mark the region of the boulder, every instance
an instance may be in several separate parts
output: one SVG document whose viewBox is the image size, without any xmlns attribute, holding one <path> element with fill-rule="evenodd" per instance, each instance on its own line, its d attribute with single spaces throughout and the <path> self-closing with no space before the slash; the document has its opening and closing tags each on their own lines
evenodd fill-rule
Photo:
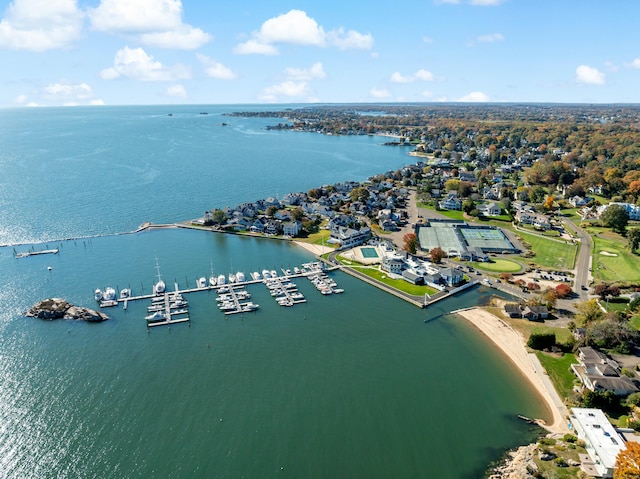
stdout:
<svg viewBox="0 0 640 479">
<path fill-rule="evenodd" d="M 101 322 L 110 318 L 105 314 L 88 308 L 76 306 L 60 298 L 50 298 L 39 302 L 23 314 L 29 317 L 35 317 L 46 320 L 68 319 L 77 320 L 81 320 L 91 322 Z"/>
</svg>

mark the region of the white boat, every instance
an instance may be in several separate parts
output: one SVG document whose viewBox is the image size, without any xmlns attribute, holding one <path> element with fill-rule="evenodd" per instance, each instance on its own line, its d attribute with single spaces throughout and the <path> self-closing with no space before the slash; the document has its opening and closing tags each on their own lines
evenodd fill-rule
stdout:
<svg viewBox="0 0 640 479">
<path fill-rule="evenodd" d="M 245 303 L 247 304 L 242 305 L 242 311 L 254 311 L 258 309 L 259 307 L 260 306 L 256 304 L 251 302 Z"/>
<path fill-rule="evenodd" d="M 183 299 L 170 303 L 170 308 L 183 308 L 187 306 L 188 306 L 188 302 L 185 300 Z"/>
<path fill-rule="evenodd" d="M 226 279 L 225 275 L 221 274 L 220 274 L 217 279 L 217 283 L 218 285 L 222 285 L 226 284 Z"/>
<path fill-rule="evenodd" d="M 252 280 L 256 280 L 256 281 L 261 279 L 261 276 L 259 272 L 253 272 L 252 271 L 251 276 L 254 279 Z"/>
<path fill-rule="evenodd" d="M 343 293 L 344 291 L 344 289 L 340 288 L 334 288 L 333 287 L 332 292 L 336 294 Z"/>
<path fill-rule="evenodd" d="M 229 283 L 235 283 L 237 279 L 235 274 L 234 273 L 230 273 L 228 279 L 229 279 Z"/>
<path fill-rule="evenodd" d="M 160 272 L 158 261 L 156 256 L 156 268 L 158 277 L 158 281 L 155 283 L 153 288 L 154 294 L 159 295 L 164 294 L 166 290 L 166 286 L 164 282 L 161 277 Z"/>
<path fill-rule="evenodd" d="M 267 279 L 271 278 L 271 274 L 268 269 L 267 271 L 266 269 L 262 271 L 262 275 L 264 279 Z"/>
<path fill-rule="evenodd" d="M 236 305 L 233 303 L 224 303 L 218 306 L 221 311 L 235 311 L 236 309 Z"/>
<path fill-rule="evenodd" d="M 301 272 L 300 268 L 296 266 L 295 268 L 294 266 L 294 273 L 296 274 L 300 274 Z"/>
<path fill-rule="evenodd" d="M 131 295 L 131 290 L 127 288 L 125 288 L 120 291 L 120 299 L 125 299 L 130 297 Z"/>
<path fill-rule="evenodd" d="M 205 277 L 201 277 L 197 279 L 197 287 L 201 289 L 202 289 L 206 288 L 207 284 L 207 280 Z"/>
<path fill-rule="evenodd" d="M 239 283 L 245 282 L 245 276 L 243 272 L 239 271 L 236 274 L 236 281 Z"/>
<path fill-rule="evenodd" d="M 146 321 L 162 321 L 166 319 L 166 315 L 163 313 L 159 311 L 157 311 L 152 314 L 145 317 Z"/>
<path fill-rule="evenodd" d="M 272 278 L 277 278 L 278 276 L 277 271 L 275 270 L 271 270 L 270 273 Z"/>
<path fill-rule="evenodd" d="M 304 295 L 301 293 L 297 292 L 290 294 L 291 299 L 296 300 L 300 300 L 304 299 Z"/>
<path fill-rule="evenodd" d="M 213 287 L 214 286 L 216 286 L 217 282 L 217 278 L 213 275 L 209 277 L 209 285 Z"/>
<path fill-rule="evenodd" d="M 103 293 L 103 301 L 111 301 L 116 300 L 116 293 L 115 289 L 111 287 L 107 287 Z"/>
<path fill-rule="evenodd" d="M 228 286 L 223 286 L 218 289 L 219 294 L 220 293 L 228 293 L 230 290 Z"/>
<path fill-rule="evenodd" d="M 103 299 L 103 295 L 101 290 L 100 289 L 96 289 L 94 292 L 94 299 L 99 302 L 100 301 Z"/>
</svg>

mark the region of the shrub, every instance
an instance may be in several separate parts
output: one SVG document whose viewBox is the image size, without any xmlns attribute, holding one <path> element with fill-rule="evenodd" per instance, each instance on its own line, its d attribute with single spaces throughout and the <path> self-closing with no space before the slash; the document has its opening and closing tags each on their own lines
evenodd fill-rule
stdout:
<svg viewBox="0 0 640 479">
<path fill-rule="evenodd" d="M 556 345 L 556 338 L 555 333 L 532 333 L 529 338 L 527 342 L 527 346 L 533 349 L 539 350 L 550 349 Z"/>
<path fill-rule="evenodd" d="M 577 441 L 577 437 L 575 435 L 571 434 L 566 434 L 563 436 L 563 440 L 566 442 L 570 443 L 574 443 Z"/>
</svg>

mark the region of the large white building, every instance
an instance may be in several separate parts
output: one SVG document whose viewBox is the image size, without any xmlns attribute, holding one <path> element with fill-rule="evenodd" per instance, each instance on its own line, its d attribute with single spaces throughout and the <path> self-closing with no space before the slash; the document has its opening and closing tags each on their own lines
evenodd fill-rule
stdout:
<svg viewBox="0 0 640 479">
<path fill-rule="evenodd" d="M 579 438 L 585 442 L 590 462 L 583 461 L 583 469 L 588 469 L 588 473 L 600 477 L 609 478 L 613 477 L 613 473 L 618 453 L 625 448 L 624 440 L 609 421 L 602 410 L 589 408 L 572 408 L 570 420 Z"/>
</svg>

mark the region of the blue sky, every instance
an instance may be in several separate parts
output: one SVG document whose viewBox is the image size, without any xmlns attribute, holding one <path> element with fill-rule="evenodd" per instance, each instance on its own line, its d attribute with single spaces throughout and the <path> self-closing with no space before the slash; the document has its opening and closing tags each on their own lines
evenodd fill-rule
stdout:
<svg viewBox="0 0 640 479">
<path fill-rule="evenodd" d="M 0 107 L 77 105 L 356 102 L 438 102 L 445 101 L 613 103 L 640 103 L 640 0 L 407 0 L 401 2 L 348 0 L 223 2 L 206 0 L 0 0 Z"/>
</svg>

